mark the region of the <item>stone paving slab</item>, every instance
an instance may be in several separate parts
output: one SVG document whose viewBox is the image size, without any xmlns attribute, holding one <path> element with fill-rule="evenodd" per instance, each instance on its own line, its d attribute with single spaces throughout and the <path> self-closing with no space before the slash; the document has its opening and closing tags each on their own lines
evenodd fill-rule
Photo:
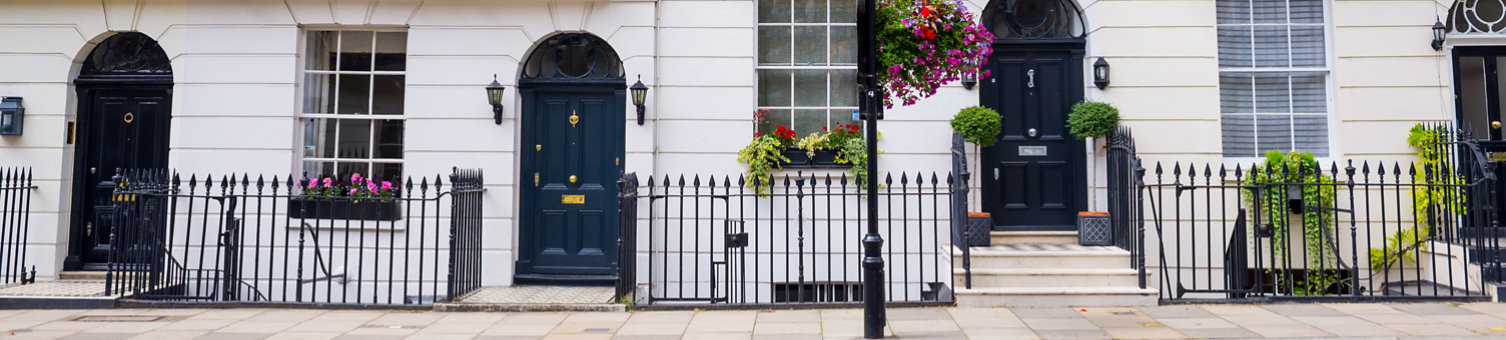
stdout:
<svg viewBox="0 0 1506 340">
<path fill-rule="evenodd" d="M 626 306 L 611 302 L 616 290 L 612 287 L 524 285 L 505 287 L 482 287 L 453 303 L 440 303 L 435 305 L 436 311 L 471 312 L 513 312 L 578 311 L 582 312 L 595 311 L 625 311 Z"/>
<path fill-rule="evenodd" d="M 0 286 L 0 297 L 108 297 L 113 296 L 105 293 L 106 283 L 102 280 L 56 280 L 54 281 L 40 281 L 28 284 L 13 284 Z M 117 298 L 121 294 L 112 294 Z"/>
<path fill-rule="evenodd" d="M 116 309 L 94 310 L 0 310 L 0 338 L 7 339 L 549 339 L 853 339 L 861 337 L 862 315 L 859 309 L 593 312 L 474 312 L 468 313 L 398 310 L 244 309 Z M 1427 303 L 1405 304 L 1370 303 L 1355 304 L 1188 305 L 1124 308 L 891 308 L 887 335 L 901 339 L 1055 339 L 1310 338 L 1433 338 L 1444 339 L 1506 337 L 1506 307 L 1488 303 Z"/>
</svg>

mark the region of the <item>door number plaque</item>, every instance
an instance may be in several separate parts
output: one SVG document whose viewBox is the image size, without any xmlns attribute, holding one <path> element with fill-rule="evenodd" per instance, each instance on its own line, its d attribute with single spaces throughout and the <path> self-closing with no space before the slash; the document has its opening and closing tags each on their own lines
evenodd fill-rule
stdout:
<svg viewBox="0 0 1506 340">
<path fill-rule="evenodd" d="M 585 204 L 585 195 L 562 195 L 561 202 L 563 204 Z"/>
<path fill-rule="evenodd" d="M 1048 155 L 1046 146 L 1018 146 L 1018 156 L 1044 156 Z"/>
</svg>

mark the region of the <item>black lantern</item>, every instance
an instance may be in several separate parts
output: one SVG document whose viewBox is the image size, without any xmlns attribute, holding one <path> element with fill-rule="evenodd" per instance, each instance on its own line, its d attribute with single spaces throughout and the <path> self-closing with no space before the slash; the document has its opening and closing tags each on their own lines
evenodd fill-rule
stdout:
<svg viewBox="0 0 1506 340">
<path fill-rule="evenodd" d="M 1110 83 L 1110 65 L 1104 58 L 1100 57 L 1093 65 L 1093 70 L 1094 84 L 1101 90 L 1106 88 Z"/>
<path fill-rule="evenodd" d="M 502 101 L 503 93 L 505 90 L 505 86 L 501 85 L 496 79 L 496 75 L 494 73 L 494 81 L 489 84 L 485 87 L 487 94 L 489 103 L 493 108 L 495 124 L 500 125 L 502 124 L 503 110 Z"/>
<path fill-rule="evenodd" d="M 968 90 L 973 89 L 976 85 L 978 81 L 977 74 L 975 73 L 968 73 L 961 76 L 961 83 L 964 88 Z"/>
<path fill-rule="evenodd" d="M 1443 49 L 1446 36 L 1446 27 L 1441 21 L 1436 21 L 1432 28 L 1433 37 L 1432 48 L 1436 51 L 1440 51 Z"/>
<path fill-rule="evenodd" d="M 22 125 L 24 121 L 24 110 L 21 97 L 4 97 L 0 99 L 0 135 L 22 135 Z"/>
<path fill-rule="evenodd" d="M 639 126 L 644 125 L 645 106 L 646 94 L 648 87 L 641 82 L 641 74 L 640 74 L 637 81 L 630 87 L 633 103 L 637 110 L 637 122 Z"/>
</svg>

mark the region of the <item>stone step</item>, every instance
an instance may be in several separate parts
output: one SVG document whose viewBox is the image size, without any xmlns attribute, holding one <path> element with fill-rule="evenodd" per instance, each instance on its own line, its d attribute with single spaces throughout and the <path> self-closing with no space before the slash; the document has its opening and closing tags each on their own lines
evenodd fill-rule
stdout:
<svg viewBox="0 0 1506 340">
<path fill-rule="evenodd" d="M 1126 266 L 1122 268 L 985 268 L 972 270 L 972 288 L 1000 287 L 1042 287 L 1046 286 L 1057 287 L 1125 287 L 1138 286 L 1138 272 Z M 954 268 L 954 287 L 965 287 L 965 271 L 960 268 Z"/>
<path fill-rule="evenodd" d="M 974 247 L 970 249 L 971 257 L 971 268 L 975 270 L 994 268 L 1000 269 L 1023 268 L 1120 268 L 1129 266 L 1130 256 L 1129 252 L 1113 247 L 1065 245 L 1007 245 L 988 247 Z M 954 252 L 954 264 L 959 267 L 962 262 L 962 252 Z"/>
<path fill-rule="evenodd" d="M 107 271 L 64 271 L 59 274 L 58 279 L 61 280 L 105 280 Z"/>
<path fill-rule="evenodd" d="M 992 231 L 990 235 L 992 245 L 1055 245 L 1078 244 L 1078 235 L 1076 231 Z"/>
<path fill-rule="evenodd" d="M 1158 304 L 1158 292 L 1154 289 L 1141 289 L 1133 286 L 1127 287 L 1038 287 L 978 288 L 972 289 L 958 289 L 955 293 L 958 307 L 1106 307 L 1153 306 Z"/>
</svg>

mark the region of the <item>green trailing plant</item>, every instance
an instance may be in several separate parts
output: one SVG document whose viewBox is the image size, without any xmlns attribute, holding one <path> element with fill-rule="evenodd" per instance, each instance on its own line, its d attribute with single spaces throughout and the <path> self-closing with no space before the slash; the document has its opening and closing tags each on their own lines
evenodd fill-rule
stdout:
<svg viewBox="0 0 1506 340">
<path fill-rule="evenodd" d="M 1112 133 L 1115 127 L 1119 124 L 1120 118 L 1118 109 L 1108 103 L 1088 101 L 1084 101 L 1073 105 L 1067 119 L 1068 126 L 1072 134 L 1079 139 L 1090 137 L 1105 137 Z"/>
<path fill-rule="evenodd" d="M 856 179 L 859 191 L 867 189 L 867 182 L 870 178 L 867 173 L 868 158 L 866 151 L 867 142 L 863 138 L 852 138 L 844 141 L 841 145 L 837 146 L 837 156 L 835 160 L 838 164 L 850 164 L 848 171 L 853 174 Z"/>
<path fill-rule="evenodd" d="M 1334 179 L 1323 172 L 1313 155 L 1298 151 L 1288 153 L 1272 150 L 1266 154 L 1264 162 L 1251 170 L 1243 185 L 1263 188 L 1258 198 L 1250 189 L 1241 190 L 1241 194 L 1250 211 L 1261 213 L 1260 220 L 1271 224 L 1273 235 L 1270 243 L 1277 261 L 1281 263 L 1290 262 L 1291 252 L 1288 248 L 1288 244 L 1301 244 L 1311 274 L 1300 280 L 1293 278 L 1298 295 L 1320 295 L 1331 283 L 1323 285 L 1321 273 L 1311 272 L 1321 268 L 1337 268 L 1336 248 L 1329 236 L 1333 220 L 1332 213 L 1309 208 L 1302 210 L 1301 223 L 1302 241 L 1289 241 L 1291 219 L 1287 199 L 1289 184 L 1299 184 L 1303 201 L 1306 206 L 1332 206 L 1335 198 Z"/>
<path fill-rule="evenodd" d="M 1412 177 L 1413 185 L 1411 191 L 1416 227 L 1412 229 L 1402 229 L 1389 236 L 1382 247 L 1373 247 L 1369 249 L 1370 267 L 1377 271 L 1385 271 L 1399 259 L 1415 262 L 1415 251 L 1427 248 L 1425 242 L 1431 240 L 1431 228 L 1444 216 L 1452 214 L 1464 214 L 1466 207 L 1465 196 L 1458 190 L 1446 185 L 1463 182 L 1451 163 L 1446 160 L 1444 145 L 1451 130 L 1444 126 L 1429 127 L 1423 124 L 1416 124 L 1411 129 L 1407 138 L 1408 144 L 1417 150 L 1419 159 L 1415 167 L 1420 168 Z"/>
<path fill-rule="evenodd" d="M 1001 117 L 995 110 L 980 106 L 972 106 L 960 110 L 949 123 L 954 131 L 962 135 L 964 139 L 981 147 L 989 147 L 995 143 L 1001 128 Z"/>
<path fill-rule="evenodd" d="M 772 181 L 771 174 L 772 170 L 781 168 L 781 164 L 788 163 L 789 159 L 780 153 L 786 147 L 779 137 L 771 135 L 762 135 L 755 133 L 755 137 L 742 149 L 738 151 L 738 161 L 745 164 L 744 179 L 745 188 L 753 189 L 756 195 L 767 195 L 770 191 Z"/>
</svg>

